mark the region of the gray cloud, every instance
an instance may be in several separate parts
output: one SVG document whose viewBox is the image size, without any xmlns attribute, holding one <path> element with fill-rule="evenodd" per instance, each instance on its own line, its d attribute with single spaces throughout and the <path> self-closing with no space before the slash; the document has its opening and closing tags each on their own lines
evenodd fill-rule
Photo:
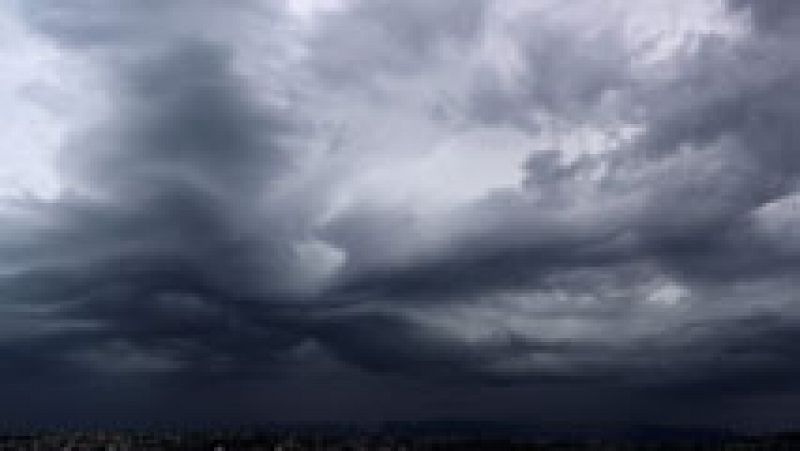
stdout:
<svg viewBox="0 0 800 451">
<path fill-rule="evenodd" d="M 641 404 L 701 393 L 711 413 L 724 397 L 779 396 L 797 373 L 793 350 L 800 241 L 793 230 L 798 223 L 797 36 L 787 24 L 797 19 L 793 9 L 770 2 L 730 2 L 718 13 L 733 23 L 747 10 L 754 29 L 677 34 L 685 41 L 667 51 L 625 35 L 622 25 L 669 3 L 655 1 L 606 11 L 591 1 L 580 7 L 529 7 L 511 2 L 349 2 L 303 16 L 270 2 L 243 1 L 221 7 L 216 2 L 71 3 L 37 2 L 37 8 L 17 11 L 34 33 L 95 65 L 111 108 L 67 136 L 56 163 L 65 190 L 53 199 L 18 198 L 4 201 L 0 226 L 0 290 L 6 327 L 0 338 L 8 383 L 33 375 L 42 384 L 79 379 L 85 374 L 161 380 L 164 400 L 178 397 L 175 380 L 193 387 L 249 381 L 268 391 L 332 378 L 356 398 L 387 390 L 405 393 L 415 384 L 486 387 L 480 410 L 496 416 L 510 389 L 535 394 L 553 388 L 645 394 Z M 511 158 L 509 143 L 523 142 L 519 173 L 492 177 L 488 162 Z M 472 182 L 442 170 L 482 157 Z M 236 408 L 244 413 L 254 408 L 238 395 Z M 383 387 L 357 389 L 363 377 Z M 474 183 L 488 188 L 463 198 Z M 579 402 L 556 395 L 547 402 Z"/>
</svg>

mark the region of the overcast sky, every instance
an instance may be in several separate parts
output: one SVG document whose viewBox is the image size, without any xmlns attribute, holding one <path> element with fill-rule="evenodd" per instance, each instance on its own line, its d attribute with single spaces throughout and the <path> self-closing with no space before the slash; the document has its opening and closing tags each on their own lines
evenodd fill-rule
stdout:
<svg viewBox="0 0 800 451">
<path fill-rule="evenodd" d="M 0 416 L 7 421 L 91 421 L 110 420 L 219 421 L 468 418 L 495 420 L 567 419 L 776 424 L 800 420 L 800 67 L 800 2 L 789 0 L 291 0 L 8 0 L 0 6 Z"/>
</svg>

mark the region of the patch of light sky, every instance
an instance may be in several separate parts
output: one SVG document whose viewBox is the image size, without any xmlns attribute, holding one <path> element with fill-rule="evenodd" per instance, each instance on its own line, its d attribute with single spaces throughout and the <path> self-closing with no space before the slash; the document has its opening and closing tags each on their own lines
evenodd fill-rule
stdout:
<svg viewBox="0 0 800 451">
<path fill-rule="evenodd" d="M 0 154 L 4 160 L 0 170 L 0 199 L 27 198 L 51 199 L 59 196 L 65 188 L 57 167 L 58 153 L 69 133 L 87 125 L 97 115 L 88 113 L 103 107 L 103 93 L 97 86 L 97 74 L 92 73 L 84 59 L 52 44 L 45 38 L 27 29 L 14 10 L 13 2 L 0 7 L 0 101 L 3 105 L 0 115 Z"/>
</svg>

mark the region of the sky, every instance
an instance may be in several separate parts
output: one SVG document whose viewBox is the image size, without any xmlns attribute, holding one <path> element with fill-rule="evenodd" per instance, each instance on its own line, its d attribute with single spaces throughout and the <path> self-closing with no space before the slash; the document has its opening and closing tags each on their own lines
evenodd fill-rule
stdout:
<svg viewBox="0 0 800 451">
<path fill-rule="evenodd" d="M 781 0 L 439 0 L 137 0 L 7 0 L 0 5 L 0 353 L 0 421 L 57 422 L 136 421 L 215 422 L 415 420 L 443 418 L 513 421 L 555 420 L 779 425 L 800 422 L 800 276 L 800 2 Z"/>
</svg>

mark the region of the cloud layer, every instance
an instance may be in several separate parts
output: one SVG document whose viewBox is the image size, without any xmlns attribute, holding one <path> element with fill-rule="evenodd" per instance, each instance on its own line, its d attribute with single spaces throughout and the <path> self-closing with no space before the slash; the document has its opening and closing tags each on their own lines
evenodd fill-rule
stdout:
<svg viewBox="0 0 800 451">
<path fill-rule="evenodd" d="M 800 81 L 800 11 L 779 1 L 607 2 L 377 1 L 237 2 L 36 2 L 4 7 L 2 21 L 21 47 L 0 47 L 9 69 L 3 97 L 25 119 L 8 122 L 0 205 L 0 350 L 8 383 L 54 386 L 89 376 L 121 378 L 166 402 L 191 396 L 172 384 L 213 384 L 238 393 L 235 417 L 259 416 L 241 386 L 279 399 L 279 387 L 310 392 L 291 417 L 340 392 L 354 400 L 378 399 L 385 390 L 407 398 L 393 413 L 366 403 L 363 411 L 385 416 L 414 414 L 433 398 L 443 415 L 458 409 L 447 396 L 472 398 L 474 416 L 505 417 L 530 413 L 508 398 L 515 390 L 547 406 L 577 404 L 589 393 L 639 397 L 626 408 L 600 403 L 586 411 L 692 418 L 676 400 L 694 398 L 720 419 L 731 404 L 775 405 L 779 396 L 792 397 L 797 364 L 800 167 Z M 484 387 L 483 398 L 450 392 L 459 386 Z M 63 397 L 92 391 L 72 381 Z M 445 394 L 425 395 L 416 383 Z M 142 381 L 156 381 L 161 388 L 142 388 Z"/>
</svg>

